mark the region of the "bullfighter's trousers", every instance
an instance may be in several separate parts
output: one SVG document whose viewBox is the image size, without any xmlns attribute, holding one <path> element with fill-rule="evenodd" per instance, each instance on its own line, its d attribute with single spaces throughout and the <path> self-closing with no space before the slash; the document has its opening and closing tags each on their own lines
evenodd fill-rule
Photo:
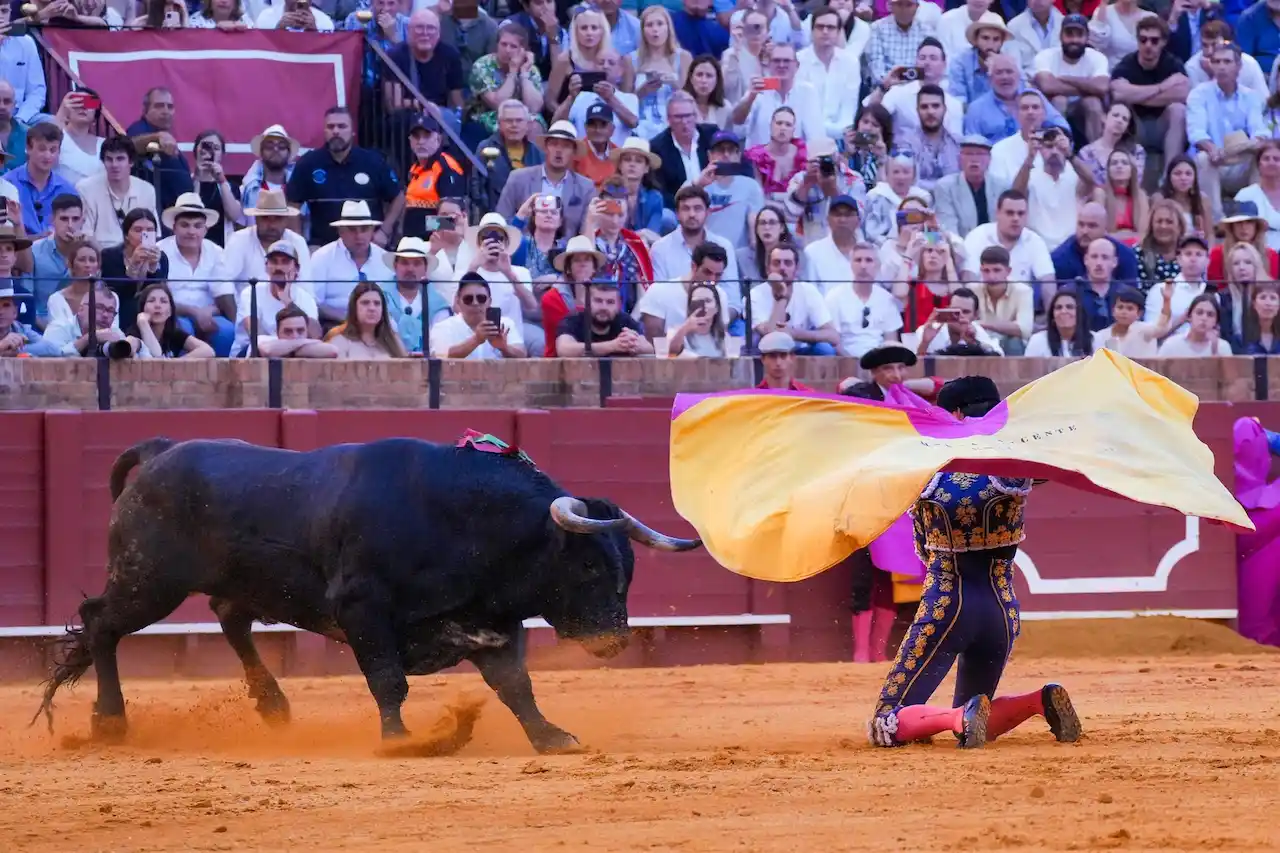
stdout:
<svg viewBox="0 0 1280 853">
<path fill-rule="evenodd" d="M 997 549 L 932 555 L 923 583 L 920 605 L 883 686 L 872 725 L 872 738 L 888 743 L 897 729 L 896 710 L 902 706 L 926 704 L 955 663 L 959 659 L 953 707 L 959 707 L 978 694 L 994 697 L 1013 644 L 1021 629 L 1018 604 L 1013 587 L 1013 560 L 1017 552 L 1016 545 Z"/>
</svg>

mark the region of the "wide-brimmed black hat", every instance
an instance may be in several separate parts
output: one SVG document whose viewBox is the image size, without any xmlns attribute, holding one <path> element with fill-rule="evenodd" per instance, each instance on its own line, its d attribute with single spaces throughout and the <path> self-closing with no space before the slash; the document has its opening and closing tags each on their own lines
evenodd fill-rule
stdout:
<svg viewBox="0 0 1280 853">
<path fill-rule="evenodd" d="M 951 380 L 945 383 L 939 391 L 937 397 L 937 406 L 949 412 L 959 411 L 964 412 L 988 409 L 1001 402 L 999 390 L 991 378 L 984 376 L 967 376 Z"/>
<path fill-rule="evenodd" d="M 917 362 L 917 356 L 910 348 L 897 344 L 888 344 L 871 349 L 861 357 L 859 364 L 862 369 L 869 370 L 891 364 L 902 364 L 908 367 L 914 366 Z"/>
</svg>

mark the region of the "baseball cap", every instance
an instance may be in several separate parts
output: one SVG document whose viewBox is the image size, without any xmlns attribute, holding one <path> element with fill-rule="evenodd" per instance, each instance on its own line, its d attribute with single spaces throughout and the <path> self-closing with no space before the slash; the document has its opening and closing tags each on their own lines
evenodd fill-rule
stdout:
<svg viewBox="0 0 1280 853">
<path fill-rule="evenodd" d="M 411 120 L 409 128 L 410 132 L 417 129 L 423 129 L 432 132 L 442 132 L 442 128 L 440 124 L 434 117 L 424 113 L 419 113 L 414 115 Z"/>
<path fill-rule="evenodd" d="M 283 254 L 292 258 L 298 262 L 299 258 L 297 250 L 290 241 L 280 240 L 271 244 L 265 253 L 267 257 L 276 254 Z"/>
<path fill-rule="evenodd" d="M 765 334 L 759 342 L 759 354 L 769 354 L 792 353 L 796 347 L 793 338 L 785 332 L 777 331 Z"/>
<path fill-rule="evenodd" d="M 734 133 L 728 130 L 721 130 L 714 133 L 709 144 L 709 149 L 713 149 L 719 145 L 724 144 L 731 144 L 741 149 L 742 145 L 740 138 Z"/>
<path fill-rule="evenodd" d="M 1178 247 L 1180 250 L 1190 244 L 1200 245 L 1207 253 L 1211 247 L 1205 237 L 1198 233 L 1190 233 L 1181 240 Z"/>
<path fill-rule="evenodd" d="M 851 196 L 847 194 L 842 194 L 834 197 L 830 200 L 828 209 L 833 210 L 839 206 L 846 206 L 852 208 L 856 214 L 861 215 L 861 210 L 857 201 Z"/>
<path fill-rule="evenodd" d="M 611 108 L 606 104 L 598 102 L 587 108 L 585 123 L 589 124 L 591 121 L 614 122 L 614 114 Z"/>
<path fill-rule="evenodd" d="M 1089 23 L 1088 19 L 1085 15 L 1076 13 L 1065 16 L 1061 25 L 1061 30 L 1065 30 L 1072 27 L 1088 31 Z"/>
<path fill-rule="evenodd" d="M 960 147 L 981 147 L 989 150 L 993 147 L 991 142 L 984 136 L 980 134 L 967 134 L 960 141 Z"/>
</svg>

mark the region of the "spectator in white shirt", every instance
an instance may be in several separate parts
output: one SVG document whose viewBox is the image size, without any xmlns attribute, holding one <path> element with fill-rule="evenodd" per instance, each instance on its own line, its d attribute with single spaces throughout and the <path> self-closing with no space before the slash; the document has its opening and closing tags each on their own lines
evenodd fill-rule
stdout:
<svg viewBox="0 0 1280 853">
<path fill-rule="evenodd" d="M 1007 355 L 1022 355 L 1032 334 L 1034 322 L 1034 295 L 1031 287 L 1026 283 L 1008 280 L 1011 272 L 1009 252 L 1002 246 L 989 246 L 980 255 L 981 282 L 973 284 L 970 289 L 978 298 L 978 316 L 983 320 L 983 328 L 995 337 L 1003 353 Z"/>
<path fill-rule="evenodd" d="M 1207 287 L 1205 276 L 1208 267 L 1209 247 L 1206 238 L 1197 234 L 1190 234 L 1181 240 L 1177 258 L 1181 273 L 1173 281 L 1174 286 L 1170 301 L 1170 315 L 1168 328 L 1176 333 L 1184 332 L 1188 312 L 1193 300 L 1205 292 Z M 1159 317 L 1164 303 L 1159 288 L 1152 287 L 1148 292 L 1142 318 L 1149 323 L 1155 323 Z"/>
<path fill-rule="evenodd" d="M 317 249 L 311 258 L 309 287 L 316 299 L 322 326 L 326 330 L 346 321 L 350 294 L 358 282 L 369 281 L 381 285 L 394 281 L 394 276 L 384 263 L 381 250 L 373 250 L 372 238 L 381 221 L 373 218 L 366 200 L 348 200 L 343 203 L 340 218 L 329 224 L 337 229 L 338 239 Z"/>
<path fill-rule="evenodd" d="M 469 271 L 479 274 L 490 286 L 492 305 L 502 311 L 503 316 L 519 327 L 518 345 L 535 354 L 545 352 L 546 335 L 541 325 L 541 305 L 533 296 L 531 272 L 525 267 L 512 265 L 511 256 L 523 239 L 519 229 L 508 225 L 503 217 L 496 213 L 486 213 L 476 227 L 469 232 L 467 240 L 474 252 L 469 265 Z"/>
<path fill-rule="evenodd" d="M 247 13 L 241 0 L 203 0 L 200 11 L 190 17 L 187 24 L 188 28 L 210 29 L 215 28 L 228 32 L 241 31 L 254 28 L 253 20 Z"/>
<path fill-rule="evenodd" d="M 94 357 L 102 353 L 111 353 L 112 358 L 136 356 L 143 347 L 140 338 L 124 336 L 119 327 L 118 309 L 119 301 L 115 294 L 100 280 L 96 280 L 76 301 L 73 307 L 75 313 L 69 316 L 62 316 L 51 321 L 43 336 L 45 342 L 60 349 L 62 355 L 72 357 Z M 89 331 L 90 327 L 89 314 L 90 288 L 94 302 L 96 350 L 90 347 Z M 123 342 L 128 344 L 127 354 L 121 353 L 122 347 L 118 346 Z"/>
<path fill-rule="evenodd" d="M 298 250 L 291 242 L 282 240 L 270 245 L 265 251 L 266 281 L 252 285 L 252 290 L 256 292 L 258 332 L 270 335 L 276 332 L 275 320 L 279 312 L 288 305 L 297 305 L 308 317 L 308 337 L 319 339 L 321 335 L 318 310 L 312 294 L 297 283 L 300 267 Z M 251 332 L 252 300 L 251 287 L 245 287 L 240 294 L 237 307 L 237 333 L 233 351 L 240 355 L 247 351 Z"/>
<path fill-rule="evenodd" d="M 949 92 L 946 85 L 947 54 L 936 37 L 924 38 L 916 52 L 915 66 L 894 68 L 886 77 L 863 101 L 864 107 L 879 103 L 892 117 L 894 131 L 905 128 L 919 129 L 917 97 L 922 84 L 939 85 L 945 91 L 946 113 L 943 126 L 956 137 L 962 136 L 966 103 Z"/>
<path fill-rule="evenodd" d="M 1029 205 L 1027 226 L 1043 238 L 1047 245 L 1057 247 L 1074 233 L 1078 204 L 1090 200 L 1094 187 L 1092 170 L 1078 158 L 1072 156 L 1072 143 L 1069 135 L 1056 126 L 1047 125 L 1032 140 L 1022 164 L 1013 181 L 1012 188 L 1027 194 Z"/>
<path fill-rule="evenodd" d="M 515 321 L 493 303 L 489 282 L 475 272 L 468 272 L 461 277 L 454 305 L 455 314 L 432 327 L 430 331 L 430 348 L 432 356 L 440 358 L 480 360 L 506 358 L 522 358 L 526 355 L 518 316 Z"/>
<path fill-rule="evenodd" d="M 799 67 L 795 80 L 811 84 L 820 98 L 826 135 L 833 139 L 840 139 L 845 128 L 852 124 L 857 110 L 861 67 L 859 55 L 850 53 L 839 48 L 839 40 L 843 27 L 839 14 L 831 7 L 821 6 L 812 13 L 813 44 L 799 52 L 797 59 Z"/>
<path fill-rule="evenodd" d="M 903 325 L 902 315 L 887 289 L 877 284 L 876 278 L 879 271 L 878 251 L 872 243 L 860 242 L 853 246 L 851 267 L 846 268 L 846 278 L 852 272 L 852 282 L 831 283 L 825 297 L 832 323 L 839 336 L 838 355 L 859 358 L 870 350 L 887 342 L 896 342 Z"/>
<path fill-rule="evenodd" d="M 804 139 L 810 144 L 827 136 L 823 115 L 822 95 L 811 83 L 796 80 L 798 64 L 796 48 L 789 44 L 776 44 L 770 53 L 769 66 L 770 77 L 753 78 L 746 96 L 735 105 L 732 118 L 734 123 L 745 125 L 745 146 L 750 147 L 769 143 L 772 116 L 777 108 L 784 105 L 792 108 L 796 115 L 796 136 Z"/>
<path fill-rule="evenodd" d="M 634 312 L 643 325 L 646 336 L 650 341 L 665 337 L 671 342 L 676 331 L 684 325 L 687 319 L 692 288 L 708 285 L 714 287 L 721 310 L 721 325 L 727 329 L 729 322 L 729 312 L 725 290 L 719 282 L 727 270 L 730 256 L 724 246 L 713 242 L 704 242 L 693 250 L 688 271 L 680 277 L 656 280 L 643 294 Z M 678 354 L 674 344 L 669 350 L 670 354 Z"/>
<path fill-rule="evenodd" d="M 726 254 L 726 267 L 724 271 L 726 307 L 730 314 L 726 326 L 741 313 L 742 298 L 739 288 L 735 246 L 728 240 L 705 229 L 710 209 L 710 198 L 706 190 L 689 184 L 676 192 L 676 214 L 679 225 L 677 229 L 656 241 L 649 249 L 653 265 L 655 285 L 665 281 L 678 282 L 694 262 L 694 251 L 707 241 L 720 245 Z"/>
<path fill-rule="evenodd" d="M 1221 310 L 1214 294 L 1203 294 L 1194 299 L 1188 312 L 1189 327 L 1185 334 L 1175 335 L 1165 340 L 1157 351 L 1160 357 L 1185 357 L 1228 356 L 1232 355 L 1230 344 L 1221 335 Z"/>
<path fill-rule="evenodd" d="M 1231 25 L 1221 19 L 1201 24 L 1200 33 L 1200 51 L 1194 53 L 1185 64 L 1185 70 L 1191 87 L 1214 80 L 1214 75 L 1209 59 L 1219 45 L 1234 41 L 1234 35 Z M 1242 53 L 1239 80 L 1239 88 L 1252 90 L 1266 97 L 1270 94 L 1267 79 L 1255 57 L 1247 53 Z"/>
<path fill-rule="evenodd" d="M 1110 83 L 1110 71 L 1108 61 L 1102 53 L 1088 46 L 1089 31 L 1088 20 L 1084 15 L 1073 14 L 1065 17 L 1062 23 L 1060 46 L 1048 48 L 1036 55 L 1033 65 L 1034 84 L 1068 120 L 1082 121 L 1087 140 L 1096 140 L 1101 136 L 1104 117 L 1103 103 L 1109 97 Z"/>
<path fill-rule="evenodd" d="M 979 300 L 975 293 L 967 288 L 959 288 L 951 294 L 949 308 L 934 310 L 929 318 L 917 331 L 917 354 L 948 355 L 1003 355 L 998 341 L 977 322 Z"/>
<path fill-rule="evenodd" d="M 850 280 L 850 268 L 856 248 L 860 243 L 860 210 L 856 200 L 846 194 L 831 199 L 827 219 L 830 232 L 825 238 L 809 242 L 804 248 L 805 266 L 809 279 L 815 283 L 823 293 L 827 294 Z M 871 275 L 878 271 L 878 261 Z"/>
<path fill-rule="evenodd" d="M 1018 55 L 1023 72 L 1027 75 L 1032 74 L 1034 58 L 1043 51 L 1057 47 L 1061 44 L 1060 31 L 1064 14 L 1055 7 L 1054 0 L 1028 0 L 1026 9 L 1008 21 L 1008 28 L 1014 37 L 1012 44 Z"/>
<path fill-rule="evenodd" d="M 898 233 L 897 213 L 905 198 L 914 197 L 932 202 L 932 195 L 916 184 L 917 170 L 915 152 L 895 149 L 890 155 L 887 166 L 882 172 L 878 183 L 868 192 L 864 228 L 868 239 L 877 244 L 896 238 Z"/>
<path fill-rule="evenodd" d="M 983 250 L 990 246 L 1000 245 L 1010 253 L 1011 280 L 1038 285 L 1043 300 L 1047 305 L 1057 288 L 1053 263 L 1044 240 L 1026 226 L 1028 203 L 1026 194 L 1011 189 L 1001 194 L 997 202 L 996 221 L 977 227 L 964 238 L 964 250 L 967 272 L 976 279 L 980 274 L 980 260 Z"/>
<path fill-rule="evenodd" d="M 259 351 L 262 356 L 270 358 L 337 358 L 339 354 L 337 349 L 329 344 L 311 338 L 308 333 L 310 318 L 296 303 L 285 306 L 276 315 L 276 335 L 259 335 Z"/>
<path fill-rule="evenodd" d="M 236 297 L 232 283 L 214 278 L 221 262 L 223 251 L 218 245 L 206 238 L 209 229 L 217 225 L 220 217 L 218 212 L 205 208 L 199 195 L 186 192 L 178 197 L 174 207 L 164 210 L 161 222 L 174 233 L 159 242 L 157 247 L 169 258 L 169 283 L 177 325 L 185 332 L 209 343 L 217 357 L 229 357 L 235 338 Z"/>
<path fill-rule="evenodd" d="M 1162 286 L 1152 287 L 1147 298 L 1133 287 L 1124 286 L 1118 290 L 1112 304 L 1112 325 L 1094 333 L 1094 349 L 1107 348 L 1131 358 L 1155 357 L 1158 353 L 1158 340 L 1168 333 L 1170 317 L 1170 305 L 1174 290 L 1173 282 L 1167 282 Z M 1160 304 L 1155 322 L 1141 321 L 1144 304 L 1150 304 L 1150 297 L 1155 297 Z"/>
<path fill-rule="evenodd" d="M 84 217 L 83 233 L 93 239 L 103 249 L 121 245 L 124 240 L 122 224 L 127 213 L 138 208 L 149 210 L 158 221 L 155 189 L 150 183 L 131 174 L 135 159 L 135 150 L 131 140 L 124 136 L 115 136 L 104 141 L 99 154 L 105 170 L 80 180 L 75 186 L 82 200 Z"/>
<path fill-rule="evenodd" d="M 753 331 L 761 337 L 775 331 L 786 332 L 796 343 L 796 355 L 836 355 L 841 339 L 833 324 L 826 302 L 817 288 L 809 282 L 794 280 L 800 261 L 800 250 L 793 244 L 780 244 L 769 251 L 769 280 L 752 288 L 750 296 L 753 319 Z"/>
<path fill-rule="evenodd" d="M 335 26 L 331 17 L 323 11 L 302 0 L 283 0 L 282 3 L 266 6 L 256 18 L 256 28 L 266 30 L 275 29 L 316 32 L 334 32 Z"/>
<path fill-rule="evenodd" d="M 287 222 L 299 214 L 299 210 L 288 205 L 283 191 L 262 189 L 255 207 L 247 208 L 243 213 L 255 220 L 253 226 L 237 231 L 227 239 L 221 263 L 214 279 L 230 282 L 237 290 L 245 287 L 250 279 L 265 279 L 267 270 L 266 250 L 276 242 L 283 241 L 293 246 L 299 263 L 298 281 L 310 281 L 310 252 L 305 240 L 301 235 L 287 228 Z"/>
</svg>

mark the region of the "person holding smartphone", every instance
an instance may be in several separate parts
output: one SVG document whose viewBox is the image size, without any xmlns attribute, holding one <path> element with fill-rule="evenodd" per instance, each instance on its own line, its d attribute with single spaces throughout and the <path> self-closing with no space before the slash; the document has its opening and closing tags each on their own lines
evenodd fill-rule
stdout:
<svg viewBox="0 0 1280 853">
<path fill-rule="evenodd" d="M 221 218 L 220 226 L 209 229 L 207 239 L 220 247 L 224 247 L 229 230 L 234 231 L 233 224 L 244 215 L 239 196 L 239 188 L 226 175 L 222 165 L 226 144 L 221 134 L 213 130 L 205 130 L 194 139 L 195 168 L 192 176 L 195 189 L 205 207 L 218 213 Z"/>
<path fill-rule="evenodd" d="M 461 277 L 454 305 L 455 314 L 432 327 L 429 344 L 431 355 L 438 358 L 480 360 L 506 358 L 524 358 L 526 354 L 520 325 L 493 303 L 489 282 L 475 272 L 468 272 Z"/>
<path fill-rule="evenodd" d="M 709 149 L 709 162 L 694 183 L 706 190 L 711 200 L 711 211 L 707 218 L 707 228 L 738 246 L 745 245 L 748 240 L 747 220 L 751 211 L 758 211 L 764 206 L 765 198 L 760 182 L 755 179 L 752 164 L 743 162 L 743 149 L 741 139 L 730 130 L 720 130 L 713 135 Z"/>
<path fill-rule="evenodd" d="M 127 213 L 122 224 L 124 244 L 102 250 L 101 277 L 120 298 L 119 316 L 127 318 L 136 317 L 140 310 L 136 302 L 138 292 L 148 284 L 167 281 L 169 276 L 168 258 L 158 247 L 159 223 L 154 213 L 148 209 L 135 208 Z"/>
</svg>

